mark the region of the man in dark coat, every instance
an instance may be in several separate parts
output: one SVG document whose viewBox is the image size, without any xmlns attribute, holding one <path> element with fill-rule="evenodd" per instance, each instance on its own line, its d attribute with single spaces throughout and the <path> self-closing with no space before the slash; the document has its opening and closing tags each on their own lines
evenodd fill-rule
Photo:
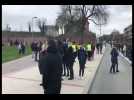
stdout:
<svg viewBox="0 0 134 100">
<path fill-rule="evenodd" d="M 69 80 L 73 80 L 74 79 L 74 75 L 73 66 L 75 59 L 73 53 L 73 48 L 70 46 L 67 51 L 66 56 L 66 63 L 68 64 L 66 64 L 69 69 L 70 75 L 70 76 Z"/>
<path fill-rule="evenodd" d="M 46 56 L 42 57 L 39 61 L 42 71 L 43 75 L 43 87 L 47 90 L 45 91 L 44 92 L 44 93 L 51 94 L 59 94 L 61 89 L 61 84 L 62 68 L 62 58 L 60 54 L 58 52 L 55 41 L 54 40 L 50 40 L 48 43 L 47 53 Z"/>
<path fill-rule="evenodd" d="M 79 51 L 78 49 L 78 58 L 80 67 L 79 74 L 80 77 L 84 75 L 84 71 L 86 60 L 87 55 L 86 52 L 83 47 L 80 47 Z"/>
<path fill-rule="evenodd" d="M 35 50 L 35 43 L 33 41 L 31 44 L 32 56 L 32 58 L 34 58 Z"/>
<path fill-rule="evenodd" d="M 68 46 L 67 42 L 64 42 L 63 47 L 63 53 L 64 51 L 63 60 L 63 76 L 69 76 L 69 67 L 67 67 L 67 54 Z M 67 73 L 66 74 L 66 72 L 67 72 Z"/>
<path fill-rule="evenodd" d="M 119 55 L 117 50 L 114 46 L 111 52 L 111 62 L 112 64 L 110 69 L 110 73 L 111 73 L 113 68 L 113 73 L 115 73 L 115 66 L 116 68 L 116 72 L 119 72 L 118 67 L 118 55 Z"/>
</svg>

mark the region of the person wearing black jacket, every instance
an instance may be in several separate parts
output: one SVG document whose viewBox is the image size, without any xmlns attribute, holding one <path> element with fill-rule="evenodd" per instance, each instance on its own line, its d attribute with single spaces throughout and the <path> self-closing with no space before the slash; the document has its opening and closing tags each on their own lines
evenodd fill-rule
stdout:
<svg viewBox="0 0 134 100">
<path fill-rule="evenodd" d="M 114 74 L 115 72 L 115 66 L 116 68 L 116 72 L 119 72 L 118 67 L 118 55 L 119 55 L 117 50 L 114 46 L 113 49 L 111 51 L 111 62 L 112 64 L 110 69 L 110 73 L 112 73 L 112 69 Z"/>
<path fill-rule="evenodd" d="M 83 77 L 84 76 L 84 72 L 86 60 L 87 55 L 86 52 L 82 46 L 81 46 L 79 50 L 78 51 L 78 58 L 80 67 L 79 72 L 79 76 L 81 77 L 82 76 Z"/>
<path fill-rule="evenodd" d="M 70 46 L 67 51 L 66 54 L 66 63 L 68 64 L 66 64 L 69 69 L 70 75 L 70 76 L 69 80 L 73 80 L 74 79 L 74 75 L 73 66 L 75 59 L 73 53 L 73 48 Z"/>
<path fill-rule="evenodd" d="M 59 94 L 61 89 L 61 84 L 62 68 L 62 58 L 60 54 L 57 49 L 56 44 L 54 40 L 49 40 L 48 44 L 47 53 L 45 56 L 41 57 L 39 61 L 40 67 L 42 71 L 43 75 L 43 87 L 45 88 L 44 93 L 49 94 Z"/>
<path fill-rule="evenodd" d="M 67 54 L 68 46 L 67 42 L 64 42 L 63 47 L 64 54 L 63 57 L 63 69 L 64 73 L 63 71 L 63 76 L 69 76 L 69 67 L 67 67 Z"/>
<path fill-rule="evenodd" d="M 34 46 L 35 54 L 35 61 L 39 61 L 37 59 L 38 52 L 39 50 L 38 46 L 38 42 L 36 41 L 34 45 L 36 46 Z"/>
</svg>

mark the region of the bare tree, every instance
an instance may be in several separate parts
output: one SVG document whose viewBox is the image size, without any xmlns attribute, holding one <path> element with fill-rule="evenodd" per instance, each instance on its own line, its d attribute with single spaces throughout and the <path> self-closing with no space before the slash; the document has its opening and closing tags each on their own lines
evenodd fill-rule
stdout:
<svg viewBox="0 0 134 100">
<path fill-rule="evenodd" d="M 83 28 L 84 28 L 88 21 L 92 21 L 94 24 L 98 25 L 102 24 L 100 25 L 104 25 L 107 24 L 109 13 L 108 15 L 107 9 L 105 5 L 63 5 L 65 6 L 61 6 L 62 12 L 61 16 L 64 16 L 67 20 L 70 19 L 72 21 L 73 18 L 81 19 L 81 21 L 83 24 Z"/>
<path fill-rule="evenodd" d="M 46 19 L 41 19 L 43 20 L 39 19 L 37 22 L 37 25 L 41 33 L 46 33 L 47 32 Z"/>
<path fill-rule="evenodd" d="M 108 21 L 109 13 L 107 11 L 107 7 L 104 5 L 63 5 L 65 6 L 61 6 L 61 13 L 58 18 L 58 19 L 60 23 L 60 24 L 64 24 L 66 27 L 64 28 L 72 31 L 70 32 L 75 32 L 73 31 L 77 30 L 76 33 L 80 33 L 83 37 L 83 33 L 84 34 L 89 32 L 89 25 L 91 21 L 96 25 L 106 25 Z"/>
</svg>

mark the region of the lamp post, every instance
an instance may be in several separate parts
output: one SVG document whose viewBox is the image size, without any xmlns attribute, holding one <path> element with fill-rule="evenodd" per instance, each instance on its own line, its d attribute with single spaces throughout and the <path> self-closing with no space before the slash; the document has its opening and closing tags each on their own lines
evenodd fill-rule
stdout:
<svg viewBox="0 0 134 100">
<path fill-rule="evenodd" d="M 33 20 L 39 18 L 37 17 L 33 17 L 32 20 L 32 42 L 33 40 Z"/>
</svg>

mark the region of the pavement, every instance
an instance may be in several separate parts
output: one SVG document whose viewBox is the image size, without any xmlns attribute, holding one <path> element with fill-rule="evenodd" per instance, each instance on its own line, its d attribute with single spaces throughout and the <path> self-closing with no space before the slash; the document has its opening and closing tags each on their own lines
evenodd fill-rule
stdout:
<svg viewBox="0 0 134 100">
<path fill-rule="evenodd" d="M 130 63 L 129 65 L 127 61 L 125 61 L 125 58 L 120 54 L 118 58 L 119 62 L 118 61 L 119 65 L 119 71 L 121 71 L 115 74 L 113 74 L 109 73 L 109 72 L 111 65 L 111 60 L 110 53 L 111 49 L 109 45 L 108 48 L 107 48 L 103 58 L 97 71 L 97 74 L 96 74 L 92 85 L 88 92 L 90 94 L 132 94 L 132 67 Z"/>
<path fill-rule="evenodd" d="M 25 57 L 9 62 L 2 64 L 2 94 L 43 94 L 43 88 L 39 85 L 41 82 L 42 77 L 39 72 L 38 65 L 38 63 L 33 60 L 31 55 L 26 57 Z M 95 75 L 97 69 L 101 61 L 103 55 L 101 54 L 96 54 L 96 49 L 95 51 L 95 55 L 94 60 L 90 61 L 87 61 L 85 71 L 85 75 L 81 80 L 78 75 L 79 69 L 79 64 L 77 58 L 76 61 L 74 64 L 74 68 L 73 66 L 74 72 L 74 80 L 68 80 L 67 77 L 63 77 L 64 81 L 62 81 L 61 94 L 87 94 L 89 88 Z M 104 47 L 103 51 L 103 53 L 105 49 Z"/>
</svg>

